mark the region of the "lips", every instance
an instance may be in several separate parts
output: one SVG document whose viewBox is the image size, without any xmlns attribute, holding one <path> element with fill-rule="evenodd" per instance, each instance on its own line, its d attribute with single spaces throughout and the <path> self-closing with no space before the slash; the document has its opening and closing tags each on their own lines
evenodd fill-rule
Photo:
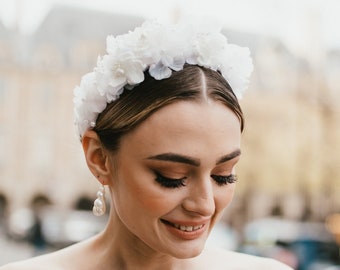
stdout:
<svg viewBox="0 0 340 270">
<path fill-rule="evenodd" d="M 177 224 L 173 224 L 173 226 L 182 231 L 186 231 L 188 232 L 195 231 L 202 228 L 203 226 L 203 224 L 196 226 L 186 226 Z"/>
<path fill-rule="evenodd" d="M 181 231 L 186 232 L 193 232 L 199 230 L 203 228 L 204 224 L 186 225 L 174 223 L 162 219 L 161 221 L 167 225 L 169 225 Z"/>
</svg>

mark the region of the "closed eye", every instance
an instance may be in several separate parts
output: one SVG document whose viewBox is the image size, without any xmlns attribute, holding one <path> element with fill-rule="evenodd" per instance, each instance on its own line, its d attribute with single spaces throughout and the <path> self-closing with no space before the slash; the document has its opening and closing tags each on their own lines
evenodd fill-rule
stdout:
<svg viewBox="0 0 340 270">
<path fill-rule="evenodd" d="M 215 175 L 211 175 L 212 179 L 220 186 L 226 185 L 228 184 L 232 184 L 236 182 L 237 180 L 237 175 L 233 174 L 231 174 L 227 176 Z"/>
<path fill-rule="evenodd" d="M 155 172 L 156 176 L 155 181 L 159 183 L 162 186 L 166 188 L 178 188 L 184 186 L 185 186 L 185 179 L 188 177 L 176 178 L 169 178 L 164 176 L 158 172 Z"/>
</svg>

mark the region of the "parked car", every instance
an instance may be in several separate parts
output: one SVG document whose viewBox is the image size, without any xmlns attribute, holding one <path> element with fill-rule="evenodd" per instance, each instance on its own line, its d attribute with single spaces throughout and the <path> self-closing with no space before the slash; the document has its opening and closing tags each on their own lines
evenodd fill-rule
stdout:
<svg viewBox="0 0 340 270">
<path fill-rule="evenodd" d="M 294 269 L 303 270 L 339 270 L 340 262 L 339 251 L 339 247 L 334 238 L 328 231 L 324 223 L 318 222 L 302 222 L 280 219 L 282 218 L 264 218 L 250 223 L 245 227 L 244 234 L 245 240 L 242 249 L 245 252 L 262 256 L 271 257 L 281 260 L 285 256 L 279 257 L 283 254 L 290 254 L 291 258 L 296 257 L 296 265 L 291 265 Z"/>
</svg>

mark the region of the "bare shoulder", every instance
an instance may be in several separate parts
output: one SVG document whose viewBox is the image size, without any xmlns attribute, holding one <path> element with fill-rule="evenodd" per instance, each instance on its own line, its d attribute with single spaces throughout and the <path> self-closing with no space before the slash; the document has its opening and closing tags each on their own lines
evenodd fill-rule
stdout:
<svg viewBox="0 0 340 270">
<path fill-rule="evenodd" d="M 84 250 L 84 244 L 81 243 L 62 249 L 58 251 L 43 255 L 20 261 L 8 264 L 4 266 L 0 267 L 0 270 L 47 270 L 45 269 L 52 270 L 80 269 L 84 269 L 81 264 L 83 260 L 74 260 L 74 258 L 79 258 L 79 254 Z"/>
<path fill-rule="evenodd" d="M 225 250 L 216 248 L 210 248 L 205 250 L 202 254 L 202 260 L 210 265 L 209 269 L 230 270 L 228 269 L 253 270 L 264 270 L 262 269 L 271 270 L 293 270 L 289 266 L 272 259 L 266 258 L 235 252 Z"/>
<path fill-rule="evenodd" d="M 54 253 L 52 253 L 52 254 L 40 256 L 16 262 L 10 263 L 1 267 L 0 266 L 0 270 L 41 270 L 45 269 L 56 270 L 62 270 L 63 268 L 57 264 L 56 263 L 54 259 Z"/>
</svg>

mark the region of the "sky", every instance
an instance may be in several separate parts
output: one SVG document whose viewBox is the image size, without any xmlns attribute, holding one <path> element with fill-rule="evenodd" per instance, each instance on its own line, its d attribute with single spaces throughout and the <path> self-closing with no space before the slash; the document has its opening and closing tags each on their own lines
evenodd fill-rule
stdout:
<svg viewBox="0 0 340 270">
<path fill-rule="evenodd" d="M 181 16 L 186 16 L 191 13 L 212 16 L 220 20 L 226 27 L 242 31 L 277 37 L 283 41 L 292 51 L 298 54 L 313 54 L 314 49 L 340 49 L 340 35 L 337 28 L 340 24 L 340 0 L 215 0 L 169 0 L 165 1 L 153 0 L 126 0 L 122 1 L 110 0 L 0 0 L 0 19 L 6 27 L 13 28 L 15 23 L 24 34 L 32 33 L 43 20 L 53 4 L 59 4 L 83 7 L 107 12 L 137 15 L 147 18 L 155 18 L 172 21 Z"/>
</svg>

